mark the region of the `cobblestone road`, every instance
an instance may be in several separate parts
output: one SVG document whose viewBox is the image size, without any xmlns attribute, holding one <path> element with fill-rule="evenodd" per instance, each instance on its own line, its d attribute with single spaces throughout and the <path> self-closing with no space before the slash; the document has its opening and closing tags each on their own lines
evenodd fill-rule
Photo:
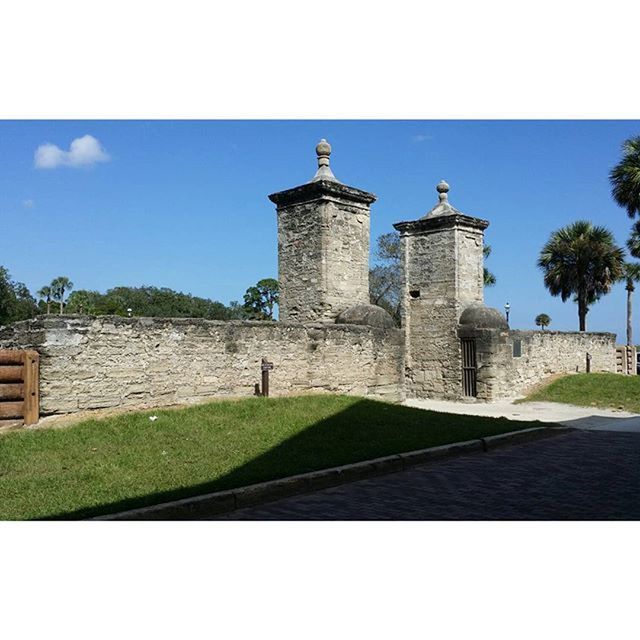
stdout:
<svg viewBox="0 0 640 640">
<path fill-rule="evenodd" d="M 420 466 L 401 472 L 285 499 L 258 507 L 236 511 L 219 519 L 243 520 L 489 520 L 493 519 L 568 520 L 640 519 L 640 433 L 577 431 L 549 439 L 466 456 Z"/>
</svg>

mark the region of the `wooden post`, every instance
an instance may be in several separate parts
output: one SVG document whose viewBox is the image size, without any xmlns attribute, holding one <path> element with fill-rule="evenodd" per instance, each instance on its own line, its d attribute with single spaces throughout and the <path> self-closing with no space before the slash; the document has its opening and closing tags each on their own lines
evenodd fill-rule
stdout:
<svg viewBox="0 0 640 640">
<path fill-rule="evenodd" d="M 39 354 L 35 351 L 25 351 L 23 360 L 24 374 L 24 406 L 23 413 L 25 426 L 36 424 L 39 420 Z"/>
<path fill-rule="evenodd" d="M 264 397 L 269 397 L 269 371 L 273 369 L 273 363 L 267 361 L 266 358 L 262 358 L 261 365 L 261 373 L 262 391 L 261 395 Z"/>
<path fill-rule="evenodd" d="M 269 397 L 269 370 L 264 367 L 264 364 L 267 362 L 263 358 L 262 363 L 261 381 L 262 393 L 262 397 Z"/>
<path fill-rule="evenodd" d="M 586 357 L 586 373 L 590 373 L 591 371 L 591 361 L 592 357 L 590 353 L 587 352 Z"/>
</svg>

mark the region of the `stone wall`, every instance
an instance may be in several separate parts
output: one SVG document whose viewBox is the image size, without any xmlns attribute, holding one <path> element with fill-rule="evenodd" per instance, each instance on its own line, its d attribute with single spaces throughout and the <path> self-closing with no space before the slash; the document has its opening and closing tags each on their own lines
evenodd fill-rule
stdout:
<svg viewBox="0 0 640 640">
<path fill-rule="evenodd" d="M 460 331 L 461 337 L 473 335 L 476 339 L 477 351 L 477 361 L 478 399 L 487 401 L 518 396 L 526 393 L 533 387 L 553 375 L 586 371 L 587 352 L 591 355 L 591 372 L 615 372 L 615 333 L 602 333 L 482 329 L 473 331 L 466 329 Z M 520 356 L 517 347 L 518 340 L 520 344 Z"/>
<path fill-rule="evenodd" d="M 43 415 L 109 407 L 142 407 L 194 403 L 221 396 L 251 396 L 260 380 L 260 361 L 263 356 L 275 364 L 270 377 L 271 395 L 313 392 L 326 392 L 376 396 L 393 401 L 401 400 L 402 354 L 402 334 L 398 329 L 384 330 L 361 326 L 320 324 L 310 325 L 258 322 L 227 322 L 185 319 L 59 316 L 41 316 L 35 319 L 0 327 L 0 348 L 35 348 L 41 355 L 41 411 Z"/>
<path fill-rule="evenodd" d="M 369 281 L 370 205 L 375 199 L 375 195 L 332 181 L 318 181 L 271 195 L 270 199 L 277 205 L 278 225 L 278 277 L 280 289 L 279 317 L 282 322 L 333 322 L 341 312 L 354 305 L 369 303 Z"/>
<path fill-rule="evenodd" d="M 438 219 L 425 219 L 401 226 L 401 252 L 402 268 L 405 275 L 402 316 L 406 339 L 406 392 L 408 397 L 426 398 L 459 399 L 462 395 L 462 365 L 460 343 L 457 332 L 458 319 L 463 308 L 468 304 L 483 302 L 483 229 L 465 222 L 472 219 L 460 216 L 444 216 Z"/>
<path fill-rule="evenodd" d="M 514 330 L 510 332 L 511 349 L 507 356 L 511 356 L 511 371 L 505 384 L 513 391 L 520 392 L 538 383 L 551 375 L 562 373 L 586 372 L 587 352 L 591 355 L 591 372 L 615 372 L 615 345 L 616 335 L 611 333 L 536 331 Z M 521 357 L 514 357 L 513 353 L 514 343 L 519 339 L 521 346 Z"/>
</svg>

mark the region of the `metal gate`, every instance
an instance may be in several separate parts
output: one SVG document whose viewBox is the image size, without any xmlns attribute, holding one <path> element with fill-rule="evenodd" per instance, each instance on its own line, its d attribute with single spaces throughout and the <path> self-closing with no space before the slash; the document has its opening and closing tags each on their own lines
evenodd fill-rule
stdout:
<svg viewBox="0 0 640 640">
<path fill-rule="evenodd" d="M 461 338 L 462 356 L 463 390 L 464 396 L 473 397 L 477 397 L 476 373 L 477 369 L 476 362 L 476 343 L 474 338 Z"/>
</svg>

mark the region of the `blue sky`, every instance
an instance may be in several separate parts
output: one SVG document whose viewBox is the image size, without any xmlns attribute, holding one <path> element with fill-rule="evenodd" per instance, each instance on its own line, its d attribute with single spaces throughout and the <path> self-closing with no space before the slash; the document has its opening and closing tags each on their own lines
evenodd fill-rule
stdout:
<svg viewBox="0 0 640 640">
<path fill-rule="evenodd" d="M 625 242 L 631 222 L 611 199 L 607 173 L 619 158 L 621 142 L 640 133 L 640 121 L 82 121 L 0 121 L 0 263 L 33 291 L 60 274 L 69 276 L 77 288 L 104 290 L 117 285 L 162 285 L 224 302 L 241 299 L 245 289 L 262 277 L 277 277 L 276 216 L 267 194 L 309 181 L 316 170 L 314 146 L 324 136 L 333 146 L 331 167 L 341 182 L 374 192 L 379 198 L 372 208 L 372 239 L 392 229 L 393 222 L 421 217 L 437 200 L 435 185 L 443 177 L 451 185 L 450 202 L 463 212 L 490 220 L 485 240 L 494 248 L 487 265 L 497 275 L 497 286 L 486 290 L 486 303 L 501 308 L 509 300 L 513 328 L 532 328 L 535 315 L 544 311 L 552 317 L 551 329 L 577 329 L 576 305 L 549 296 L 535 263 L 540 248 L 553 230 L 582 217 L 611 228 L 620 244 Z M 626 291 L 621 284 L 592 308 L 587 329 L 615 331 L 624 340 Z M 46 143 L 58 146 L 44 168 L 35 166 L 34 153 Z M 71 142 L 88 134 L 100 142 L 98 147 L 68 153 Z"/>
</svg>

